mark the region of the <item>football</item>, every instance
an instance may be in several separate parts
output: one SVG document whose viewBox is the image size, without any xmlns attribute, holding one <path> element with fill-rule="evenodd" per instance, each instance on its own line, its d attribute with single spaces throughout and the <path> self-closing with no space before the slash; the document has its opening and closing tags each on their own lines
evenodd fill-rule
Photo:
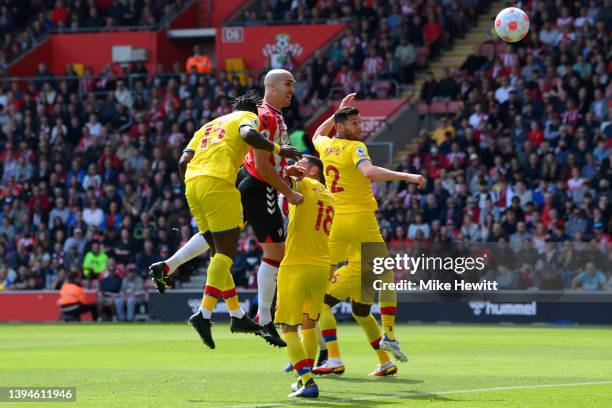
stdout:
<svg viewBox="0 0 612 408">
<path fill-rule="evenodd" d="M 495 20 L 495 29 L 498 36 L 503 40 L 507 42 L 517 42 L 523 39 L 527 34 L 529 30 L 530 24 L 529 18 L 523 10 L 515 7 L 510 7 L 504 9 L 499 12 Z"/>
</svg>

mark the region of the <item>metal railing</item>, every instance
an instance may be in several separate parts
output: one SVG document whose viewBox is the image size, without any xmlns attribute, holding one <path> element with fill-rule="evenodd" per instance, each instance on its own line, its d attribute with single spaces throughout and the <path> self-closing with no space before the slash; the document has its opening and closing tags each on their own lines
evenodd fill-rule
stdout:
<svg viewBox="0 0 612 408">
<path fill-rule="evenodd" d="M 93 94 L 97 96 L 105 95 L 110 91 L 115 91 L 117 81 L 124 81 L 126 88 L 135 94 L 139 94 L 135 87 L 136 83 L 140 81 L 144 81 L 146 86 L 157 80 L 167 81 L 171 79 L 176 79 L 183 74 L 192 75 L 185 72 L 166 72 L 157 74 L 153 73 L 142 74 L 140 73 L 114 73 L 108 76 L 104 75 L 60 76 L 11 76 L 4 79 L 3 87 L 7 87 L 8 83 L 13 82 L 17 82 L 21 84 L 26 84 L 33 83 L 40 86 L 47 82 L 55 83 L 63 81 L 78 81 L 78 96 L 82 97 L 87 94 Z M 227 75 L 245 74 L 249 76 L 258 77 L 261 71 L 251 70 L 245 70 L 241 71 L 222 71 Z M 103 87 L 95 85 L 102 80 L 106 80 L 107 84 Z M 203 74 L 210 77 L 218 75 L 219 71 L 214 71 L 210 74 Z M 89 90 L 89 83 L 93 83 L 93 89 Z"/>
</svg>

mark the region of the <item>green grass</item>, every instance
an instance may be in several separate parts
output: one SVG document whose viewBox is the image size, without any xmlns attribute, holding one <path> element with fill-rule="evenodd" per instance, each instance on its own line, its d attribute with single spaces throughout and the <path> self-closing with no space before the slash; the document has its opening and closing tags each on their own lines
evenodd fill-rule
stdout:
<svg viewBox="0 0 612 408">
<path fill-rule="evenodd" d="M 56 325 L 0 325 L 0 386 L 77 386 L 77 402 L 62 404 L 21 403 L 0 405 L 22 407 L 165 407 L 252 406 L 284 406 L 296 403 L 314 405 L 311 401 L 296 401 L 286 397 L 295 376 L 281 371 L 287 360 L 285 351 L 268 347 L 258 337 L 240 334 L 232 335 L 225 323 L 213 326 L 217 349 L 212 351 L 205 348 L 190 327 L 184 324 L 60 324 Z M 358 326 L 345 324 L 337 328 L 347 372 L 342 376 L 318 379 L 321 397 L 315 405 L 326 407 L 356 406 L 361 407 L 409 406 L 414 407 L 612 407 L 612 328 L 539 327 L 521 326 L 407 325 L 399 326 L 398 332 L 411 361 L 400 366 L 398 377 L 373 379 L 367 376 L 377 362 Z M 603 384 L 566 385 L 589 382 L 607 382 Z"/>
</svg>

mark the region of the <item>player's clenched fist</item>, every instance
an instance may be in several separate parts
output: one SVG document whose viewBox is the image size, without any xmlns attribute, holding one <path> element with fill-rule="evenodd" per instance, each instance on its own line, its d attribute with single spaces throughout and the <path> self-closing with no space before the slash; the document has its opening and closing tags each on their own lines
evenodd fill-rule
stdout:
<svg viewBox="0 0 612 408">
<path fill-rule="evenodd" d="M 291 146 L 287 145 L 283 145 L 280 150 L 279 155 L 283 157 L 292 159 L 297 161 L 301 159 L 302 155 L 298 150 Z"/>
</svg>

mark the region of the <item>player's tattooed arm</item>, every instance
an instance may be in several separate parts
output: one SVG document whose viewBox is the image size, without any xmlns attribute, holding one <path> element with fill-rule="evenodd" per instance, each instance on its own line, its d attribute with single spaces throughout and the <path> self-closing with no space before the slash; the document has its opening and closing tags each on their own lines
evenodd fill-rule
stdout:
<svg viewBox="0 0 612 408">
<path fill-rule="evenodd" d="M 191 150 L 186 150 L 188 149 L 184 150 L 182 155 L 179 161 L 179 173 L 182 181 L 185 182 L 185 175 L 187 167 L 194 155 L 194 152 Z"/>
<path fill-rule="evenodd" d="M 332 115 L 319 126 L 316 131 L 312 139 L 313 145 L 319 137 L 328 137 L 335 125 L 334 120 L 334 115 Z M 339 108 L 350 106 L 352 102 L 355 98 L 357 94 L 355 93 L 351 93 L 344 98 L 341 102 Z"/>
</svg>

